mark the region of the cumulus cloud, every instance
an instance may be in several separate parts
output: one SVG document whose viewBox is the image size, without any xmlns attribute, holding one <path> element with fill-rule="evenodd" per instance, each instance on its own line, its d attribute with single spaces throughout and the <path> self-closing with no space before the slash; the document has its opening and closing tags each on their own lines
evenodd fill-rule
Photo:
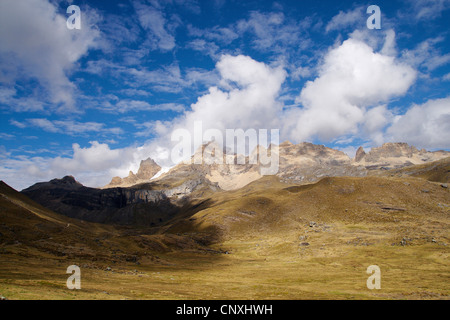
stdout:
<svg viewBox="0 0 450 320">
<path fill-rule="evenodd" d="M 382 144 L 386 141 L 384 134 L 384 129 L 392 122 L 393 118 L 393 113 L 388 109 L 386 105 L 382 105 L 370 109 L 366 112 L 363 123 L 360 126 L 361 137 L 371 142 L 373 146 L 378 146 Z"/>
<path fill-rule="evenodd" d="M 66 175 L 72 175 L 76 177 L 78 181 L 88 186 L 99 187 L 106 185 L 113 176 L 126 176 L 130 170 L 137 172 L 141 159 L 146 159 L 150 153 L 148 147 L 141 147 L 131 146 L 126 148 L 116 149 L 112 149 L 106 144 L 100 143 L 96 141 L 91 141 L 89 147 L 82 147 L 78 144 L 73 144 L 72 148 L 73 153 L 71 157 L 63 156 L 59 156 L 55 158 L 33 157 L 22 156 L 17 158 L 10 157 L 3 160 L 0 169 L 0 174 L 3 180 L 18 190 L 25 188 L 36 182 L 36 180 L 47 181 L 56 177 L 62 177 Z"/>
<path fill-rule="evenodd" d="M 393 124 L 388 128 L 387 133 L 388 139 L 392 141 L 403 141 L 414 145 L 418 147 L 431 148 L 441 148 L 450 149 L 450 141 L 448 138 L 450 135 L 450 97 L 446 98 L 430 100 L 420 105 L 413 105 L 405 114 L 397 116 L 394 120 Z"/>
<path fill-rule="evenodd" d="M 76 62 L 92 48 L 97 46 L 96 41 L 99 36 L 99 32 L 92 24 L 92 16 L 87 9 L 82 12 L 82 30 L 69 30 L 66 25 L 67 17 L 59 13 L 55 5 L 47 0 L 25 0 L 21 1 L 5 0 L 0 2 L 0 58 L 2 62 L 0 73 L 0 80 L 4 83 L 11 85 L 19 79 L 37 79 L 39 83 L 48 93 L 50 103 L 58 105 L 63 105 L 66 110 L 75 108 L 74 94 L 76 87 L 70 80 L 68 75 L 73 69 Z"/>
<path fill-rule="evenodd" d="M 203 129 L 206 130 L 214 128 L 223 131 L 227 129 L 241 129 L 246 130 L 250 128 L 256 129 L 263 128 L 270 129 L 279 127 L 278 118 L 283 106 L 277 100 L 281 86 L 287 76 L 284 69 L 280 67 L 271 67 L 263 63 L 254 60 L 247 56 L 240 55 L 236 56 L 224 55 L 216 65 L 221 78 L 220 87 L 214 86 L 209 89 L 208 93 L 198 98 L 197 102 L 191 106 L 191 111 L 187 112 L 175 122 L 174 128 L 186 128 L 192 132 L 195 121 L 202 121 Z"/>
<path fill-rule="evenodd" d="M 304 107 L 289 110 L 286 122 L 289 126 L 289 137 L 294 141 L 301 141 L 314 138 L 324 141 L 329 141 L 346 134 L 358 134 L 358 124 L 364 123 L 365 119 L 371 115 L 367 111 L 381 103 L 387 102 L 392 98 L 404 94 L 412 84 L 417 76 L 415 70 L 408 66 L 399 62 L 393 57 L 377 53 L 366 43 L 351 38 L 345 41 L 338 47 L 331 50 L 326 56 L 323 64 L 320 68 L 319 75 L 314 81 L 308 81 L 297 100 Z"/>
</svg>

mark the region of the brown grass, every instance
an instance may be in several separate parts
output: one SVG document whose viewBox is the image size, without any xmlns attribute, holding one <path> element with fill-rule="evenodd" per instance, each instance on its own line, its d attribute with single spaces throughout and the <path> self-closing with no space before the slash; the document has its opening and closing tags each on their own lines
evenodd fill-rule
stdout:
<svg viewBox="0 0 450 320">
<path fill-rule="evenodd" d="M 4 235 L 0 246 L 0 294 L 11 299 L 448 299 L 450 291 L 449 246 L 449 191 L 436 183 L 413 177 L 395 177 L 326 178 L 315 184 L 303 186 L 285 184 L 272 177 L 265 177 L 239 190 L 217 193 L 211 198 L 197 200 L 199 206 L 194 210 L 189 210 L 157 229 L 125 229 L 72 221 L 78 229 L 72 233 L 51 228 L 58 223 L 46 220 L 53 239 L 43 239 L 36 235 L 23 242 L 6 229 L 12 224 L 11 212 L 21 211 L 23 232 L 36 230 L 44 221 L 30 209 L 11 202 L 1 202 L 0 232 Z M 70 290 L 66 288 L 66 267 L 72 264 L 80 265 L 82 272 L 82 290 Z M 381 270 L 381 290 L 369 290 L 366 286 L 368 265 L 378 265 Z M 66 255 L 59 255 L 62 249 Z M 65 222 L 65 217 L 57 216 Z"/>
</svg>

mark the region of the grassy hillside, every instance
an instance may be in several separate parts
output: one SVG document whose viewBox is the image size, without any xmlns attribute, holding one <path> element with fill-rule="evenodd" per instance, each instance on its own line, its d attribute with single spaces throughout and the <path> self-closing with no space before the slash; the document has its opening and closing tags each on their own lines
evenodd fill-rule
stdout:
<svg viewBox="0 0 450 320">
<path fill-rule="evenodd" d="M 239 190 L 215 193 L 188 203 L 182 213 L 159 228 L 135 230 L 72 221 L 75 231 L 71 232 L 63 225 L 68 221 L 47 211 L 44 218 L 32 213 L 35 207 L 26 209 L 24 204 L 31 205 L 23 198 L 22 205 L 6 203 L 2 192 L 0 232 L 10 239 L 5 244 L 3 235 L 0 247 L 0 294 L 13 299 L 250 299 L 448 299 L 450 292 L 449 245 L 450 241 L 449 226 L 450 197 L 449 190 L 434 182 L 415 177 L 388 177 L 347 178 L 325 178 L 315 184 L 303 185 L 284 184 L 274 177 L 265 177 Z M 76 241 L 79 254 L 58 255 L 35 245 L 40 242 L 33 238 L 26 244 L 11 243 L 14 232 L 4 233 L 5 226 L 10 227 L 18 213 L 22 214 L 17 222 L 26 220 L 27 230 L 36 230 L 41 223 L 49 227 L 45 233 L 53 237 L 42 242 L 50 248 L 57 240 L 69 246 L 70 241 Z M 72 291 L 65 288 L 65 268 L 71 264 L 78 264 L 82 271 L 82 290 Z M 382 290 L 368 290 L 366 268 L 371 265 L 378 265 L 381 270 Z M 83 250 L 91 255 L 82 255 Z"/>
</svg>

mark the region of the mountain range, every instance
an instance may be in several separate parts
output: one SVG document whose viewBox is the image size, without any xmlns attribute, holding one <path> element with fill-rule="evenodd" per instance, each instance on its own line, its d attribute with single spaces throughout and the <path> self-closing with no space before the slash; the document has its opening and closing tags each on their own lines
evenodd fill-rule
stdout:
<svg viewBox="0 0 450 320">
<path fill-rule="evenodd" d="M 214 141 L 201 146 L 193 156 L 190 163 L 181 163 L 159 177 L 152 179 L 162 168 L 151 159 L 142 160 L 137 174 L 130 172 L 129 176 L 124 178 L 116 177 L 106 186 L 100 189 L 85 187 L 70 176 L 42 183 L 37 183 L 21 192 L 29 198 L 54 211 L 69 217 L 95 222 L 154 226 L 169 220 L 185 209 L 185 205 L 190 201 L 208 196 L 212 197 L 218 192 L 237 190 L 263 177 L 260 172 L 261 163 L 250 164 L 249 155 L 245 159 L 245 164 L 237 164 L 237 155 L 223 154 L 224 159 L 231 156 L 234 160 L 217 164 L 195 164 L 193 159 L 204 154 L 205 150 L 214 150 L 219 147 Z M 278 172 L 275 177 L 284 183 L 295 184 L 313 183 L 325 177 L 364 177 L 378 174 L 391 169 L 397 169 L 436 161 L 450 156 L 450 152 L 442 151 L 428 152 L 403 143 L 388 143 L 365 154 L 363 148 L 359 148 L 353 160 L 343 152 L 320 145 L 308 143 L 293 144 L 287 141 L 278 146 L 279 157 Z"/>
<path fill-rule="evenodd" d="M 387 143 L 372 149 L 367 154 L 361 146 L 353 159 L 343 152 L 320 145 L 316 145 L 309 143 L 302 143 L 295 145 L 287 141 L 279 145 L 277 149 L 279 161 L 276 176 L 283 180 L 296 183 L 313 182 L 325 176 L 366 176 L 375 170 L 386 170 L 408 166 L 422 164 L 442 159 L 450 156 L 450 152 L 444 151 L 429 152 L 424 149 L 420 150 L 405 143 Z M 223 153 L 223 161 L 219 164 L 196 164 L 195 159 L 202 156 L 206 149 L 214 150 L 221 147 L 213 141 L 201 146 L 192 157 L 189 163 L 182 163 L 176 166 L 169 171 L 152 180 L 156 182 L 170 181 L 176 178 L 183 177 L 187 178 L 195 176 L 207 180 L 210 185 L 215 183 L 223 190 L 233 190 L 238 189 L 253 181 L 262 178 L 260 163 L 250 164 L 250 158 L 257 150 L 253 151 L 250 156 L 244 157 L 244 164 L 237 164 L 237 159 L 240 155 Z M 132 171 L 126 178 L 114 177 L 110 183 L 102 188 L 127 187 L 148 182 L 160 171 L 161 167 L 150 158 L 142 162 L 136 176 Z M 272 145 L 267 150 L 271 151 Z"/>
<path fill-rule="evenodd" d="M 180 298 L 241 299 L 357 298 L 448 299 L 448 287 L 442 279 L 448 271 L 449 219 L 450 202 L 448 184 L 450 180 L 450 153 L 445 151 L 428 152 L 403 143 L 388 143 L 366 152 L 360 147 L 353 159 L 340 151 L 314 144 L 284 142 L 278 146 L 279 166 L 277 175 L 261 176 L 260 163 L 250 164 L 247 156 L 245 165 L 236 164 L 237 155 L 223 154 L 235 163 L 209 164 L 181 163 L 161 175 L 161 168 L 151 159 L 143 160 L 137 173 L 124 178 L 114 178 L 109 185 L 102 188 L 85 187 L 71 176 L 39 183 L 19 192 L 0 182 L 0 294 L 12 298 L 33 297 L 115 299 L 121 298 L 142 299 Z M 68 292 L 60 272 L 72 264 L 80 265 L 87 278 L 86 290 Z M 383 291 L 371 291 L 366 288 L 366 268 L 373 264 L 380 265 L 383 277 Z M 192 159 L 211 149 L 210 143 L 201 146 Z"/>
</svg>

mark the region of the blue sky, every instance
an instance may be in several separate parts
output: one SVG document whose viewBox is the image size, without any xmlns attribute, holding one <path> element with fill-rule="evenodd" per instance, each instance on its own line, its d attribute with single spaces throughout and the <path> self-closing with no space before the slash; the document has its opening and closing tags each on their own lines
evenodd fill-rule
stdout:
<svg viewBox="0 0 450 320">
<path fill-rule="evenodd" d="M 0 178 L 19 190 L 36 182 L 72 174 L 85 185 L 100 186 L 108 183 L 112 176 L 126 176 L 129 170 L 136 171 L 140 160 L 152 157 L 164 167 L 170 167 L 171 132 L 178 127 L 191 130 L 193 121 L 203 121 L 204 128 L 231 129 L 280 129 L 280 139 L 297 143 L 307 141 L 343 150 L 352 156 L 359 145 L 369 149 L 385 142 L 400 141 L 430 150 L 450 148 L 450 43 L 449 38 L 450 0 L 384 1 L 334 1 L 134 0 L 113 1 L 1 0 L 0 6 Z M 81 30 L 68 30 L 66 9 L 72 3 L 81 9 Z M 381 29 L 368 29 L 366 22 L 370 15 L 366 11 L 371 4 L 381 8 Z"/>
</svg>

